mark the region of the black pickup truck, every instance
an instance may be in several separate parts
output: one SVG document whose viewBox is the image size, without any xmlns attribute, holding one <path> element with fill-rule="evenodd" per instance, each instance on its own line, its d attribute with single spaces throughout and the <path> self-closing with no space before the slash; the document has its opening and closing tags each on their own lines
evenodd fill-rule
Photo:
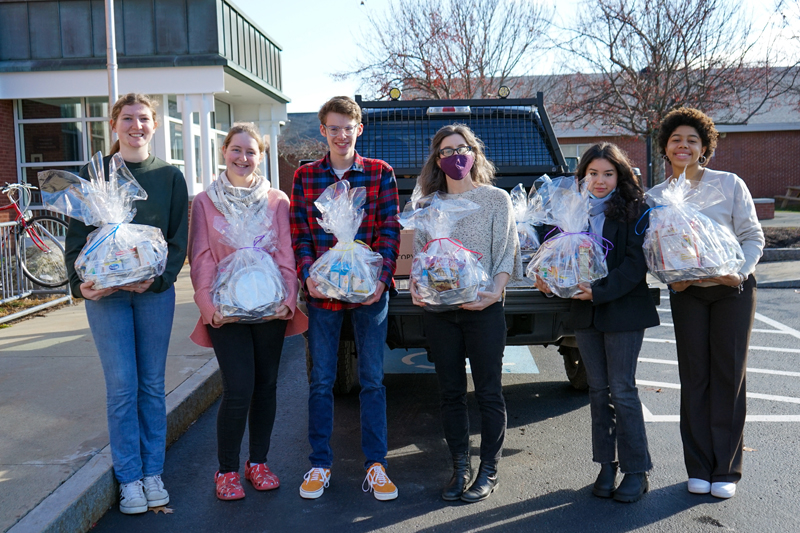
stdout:
<svg viewBox="0 0 800 533">
<path fill-rule="evenodd" d="M 416 178 L 427 157 L 432 138 L 440 127 L 457 122 L 467 124 L 485 144 L 487 157 L 497 167 L 497 179 L 495 185 L 508 191 L 521 182 L 529 191 L 535 180 L 545 174 L 554 177 L 566 174 L 568 169 L 543 104 L 543 93 L 538 93 L 536 98 L 514 99 L 365 101 L 356 95 L 356 100 L 362 108 L 363 135 L 357 140 L 356 149 L 361 155 L 387 161 L 395 169 L 402 208 L 410 197 L 416 183 Z M 572 332 L 566 325 L 570 307 L 569 300 L 544 297 L 527 278 L 510 284 L 506 292 L 505 311 L 507 330 L 507 344 L 513 346 L 556 345 L 563 358 L 567 377 L 574 388 L 587 389 L 585 370 Z M 421 308 L 413 305 L 408 290 L 408 277 L 395 276 L 399 294 L 389 300 L 388 348 L 427 349 L 426 334 L 423 324 Z M 339 362 L 335 393 L 347 393 L 357 384 L 356 354 L 350 325 L 345 321 L 340 341 Z"/>
</svg>

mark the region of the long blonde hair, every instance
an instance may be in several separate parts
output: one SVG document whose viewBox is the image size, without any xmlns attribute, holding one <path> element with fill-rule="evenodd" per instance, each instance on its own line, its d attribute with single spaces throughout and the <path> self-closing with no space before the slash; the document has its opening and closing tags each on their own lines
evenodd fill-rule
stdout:
<svg viewBox="0 0 800 533">
<path fill-rule="evenodd" d="M 155 125 L 157 126 L 156 115 L 157 117 L 157 106 L 156 101 L 144 94 L 138 93 L 129 93 L 120 97 L 114 104 L 111 111 L 111 119 L 112 123 L 116 123 L 123 108 L 129 105 L 141 104 L 149 108 Z M 114 142 L 108 155 L 112 155 L 120 151 L 120 146 L 119 139 Z"/>
<path fill-rule="evenodd" d="M 432 140 L 429 155 L 422 169 L 417 181 L 424 196 L 438 191 L 447 192 L 446 176 L 437 163 L 439 156 L 438 151 L 443 140 L 450 135 L 457 134 L 461 135 L 472 149 L 472 154 L 474 158 L 474 163 L 470 173 L 471 180 L 477 185 L 490 185 L 494 184 L 496 169 L 492 162 L 486 159 L 485 154 L 484 144 L 467 125 L 456 123 L 439 129 Z"/>
</svg>

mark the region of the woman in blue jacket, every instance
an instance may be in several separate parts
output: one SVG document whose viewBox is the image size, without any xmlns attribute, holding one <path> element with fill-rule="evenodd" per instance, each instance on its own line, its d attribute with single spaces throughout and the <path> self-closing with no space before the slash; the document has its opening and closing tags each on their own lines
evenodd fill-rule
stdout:
<svg viewBox="0 0 800 533">
<path fill-rule="evenodd" d="M 573 297 L 571 313 L 577 341 L 586 370 L 589 387 L 592 424 L 593 461 L 601 464 L 601 469 L 593 488 L 593 494 L 623 502 L 636 502 L 649 488 L 647 473 L 652 467 L 646 436 L 642 408 L 635 382 L 636 367 L 646 328 L 659 325 L 659 318 L 645 280 L 647 269 L 642 248 L 643 236 L 636 233 L 637 222 L 646 208 L 641 187 L 624 152 L 612 143 L 600 143 L 590 147 L 582 156 L 577 174 L 590 194 L 590 232 L 609 241 L 611 245 L 606 260 L 608 276 L 591 284 L 581 284 L 582 291 Z M 541 279 L 537 279 L 536 286 L 545 293 L 551 292 Z M 616 480 L 619 470 L 625 475 L 618 487 Z"/>
</svg>

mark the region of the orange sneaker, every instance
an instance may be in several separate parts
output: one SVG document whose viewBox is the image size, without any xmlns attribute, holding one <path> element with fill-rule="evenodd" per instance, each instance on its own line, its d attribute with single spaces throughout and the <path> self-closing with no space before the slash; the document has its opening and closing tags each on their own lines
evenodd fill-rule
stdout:
<svg viewBox="0 0 800 533">
<path fill-rule="evenodd" d="M 245 467 L 245 479 L 251 482 L 255 489 L 261 491 L 276 489 L 280 486 L 279 478 L 272 472 L 270 470 L 266 463 L 252 464 L 247 460 Z"/>
<path fill-rule="evenodd" d="M 397 488 L 386 475 L 384 467 L 379 463 L 374 463 L 369 469 L 362 485 L 362 491 L 368 492 L 372 491 L 374 496 L 377 500 L 384 501 L 392 500 L 398 497 L 398 492 Z"/>
<path fill-rule="evenodd" d="M 331 474 L 330 469 L 318 467 L 314 467 L 304 475 L 304 481 L 301 486 L 299 491 L 302 498 L 309 499 L 315 499 L 320 497 L 323 493 L 324 489 L 328 487 Z"/>
</svg>

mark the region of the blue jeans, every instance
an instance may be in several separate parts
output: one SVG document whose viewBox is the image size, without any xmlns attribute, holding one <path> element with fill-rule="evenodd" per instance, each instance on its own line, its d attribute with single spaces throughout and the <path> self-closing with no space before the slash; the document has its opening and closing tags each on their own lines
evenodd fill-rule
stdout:
<svg viewBox="0 0 800 533">
<path fill-rule="evenodd" d="M 330 441 L 333 429 L 334 409 L 333 386 L 336 378 L 340 332 L 345 312 L 350 312 L 353 325 L 357 355 L 359 379 L 361 386 L 360 396 L 362 450 L 366 458 L 365 469 L 377 461 L 386 467 L 387 443 L 386 397 L 383 381 L 383 358 L 388 322 L 388 293 L 384 292 L 380 300 L 374 304 L 344 311 L 332 311 L 309 306 L 309 321 L 308 338 L 310 355 L 313 363 L 309 396 L 309 440 L 312 450 L 309 459 L 313 467 L 331 468 L 333 459 Z"/>
<path fill-rule="evenodd" d="M 620 469 L 623 473 L 637 473 L 646 472 L 653 468 L 648 448 L 642 407 L 635 382 L 636 367 L 644 335 L 644 330 L 617 332 L 601 332 L 594 328 L 575 330 L 577 341 L 586 370 L 589 390 L 592 425 L 593 461 L 600 463 L 612 463 L 618 457 Z"/>
<path fill-rule="evenodd" d="M 105 378 L 109 435 L 115 475 L 119 483 L 127 483 L 141 479 L 145 476 L 160 475 L 163 471 L 166 443 L 165 366 L 175 307 L 175 289 L 171 287 L 162 293 L 147 292 L 138 294 L 127 291 L 118 291 L 97 301 L 85 300 L 86 310 L 91 330 L 101 361 Z"/>
</svg>

